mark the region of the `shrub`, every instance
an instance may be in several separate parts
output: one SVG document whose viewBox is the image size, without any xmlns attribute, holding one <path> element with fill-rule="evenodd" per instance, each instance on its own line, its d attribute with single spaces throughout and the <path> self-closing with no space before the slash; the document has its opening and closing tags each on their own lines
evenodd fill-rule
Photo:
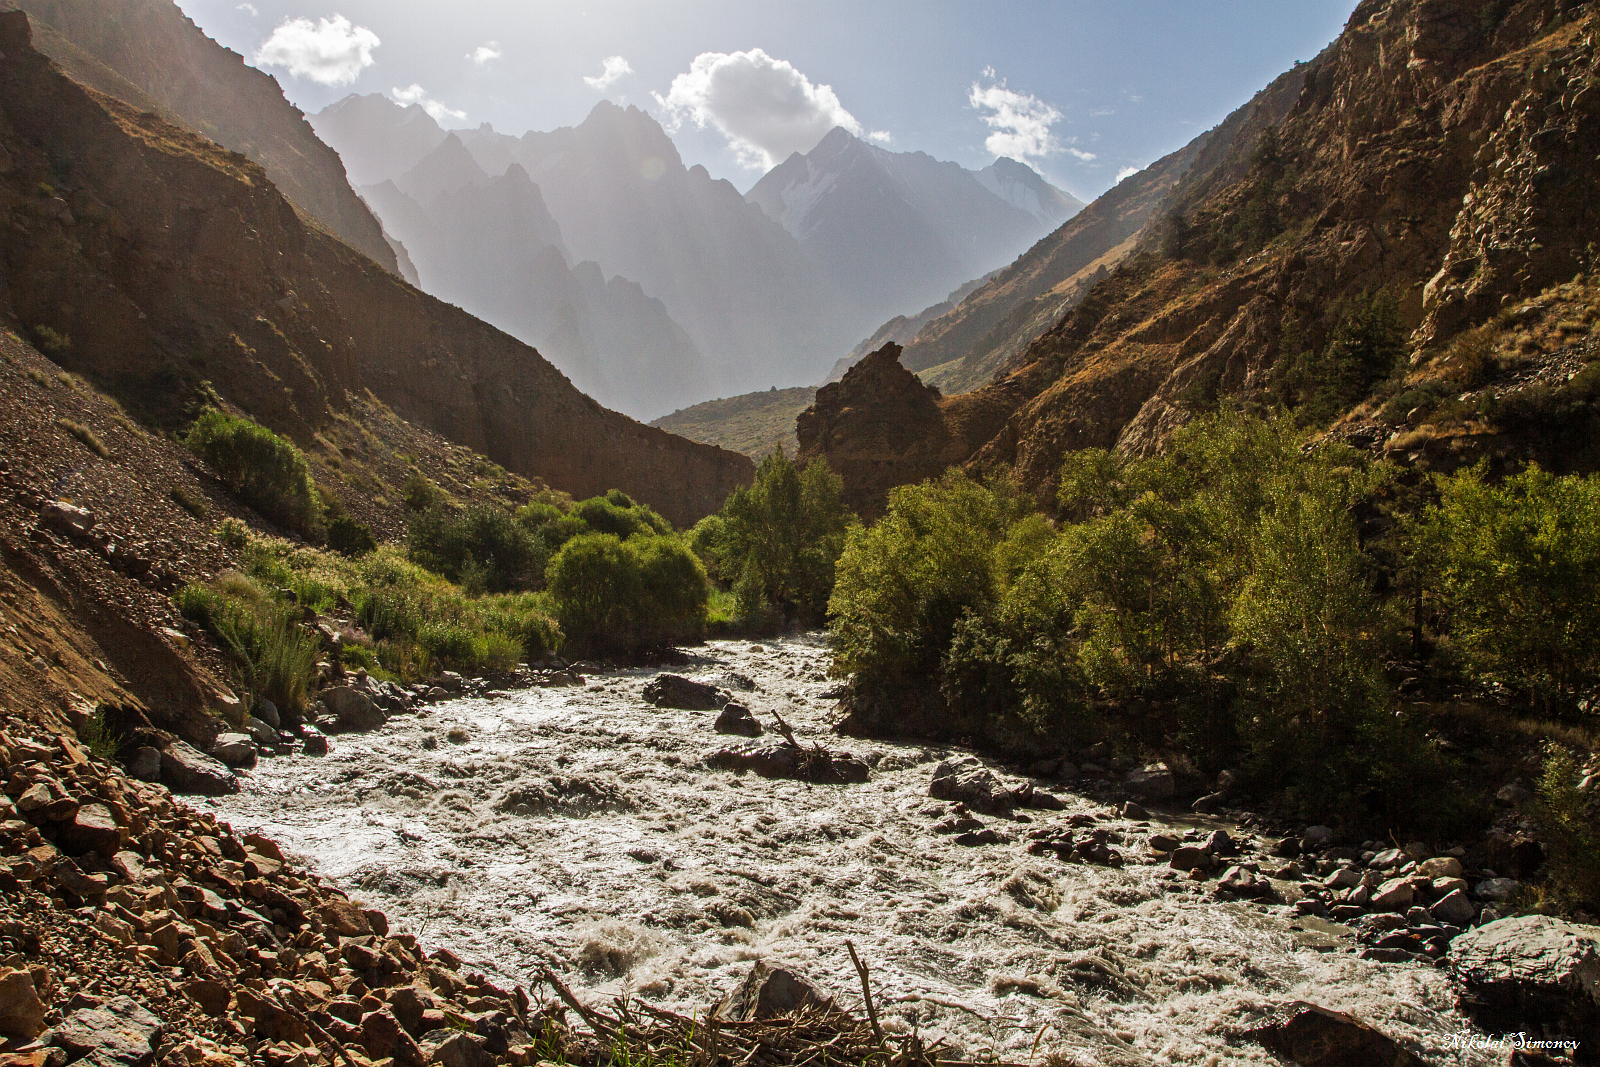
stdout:
<svg viewBox="0 0 1600 1067">
<path fill-rule="evenodd" d="M 1545 760 L 1533 807 L 1533 813 L 1548 849 L 1547 880 L 1558 902 L 1564 905 L 1585 905 L 1591 910 L 1600 904 L 1600 835 L 1587 811 L 1588 799 L 1577 787 L 1581 773 L 1581 762 L 1571 749 L 1550 742 L 1547 746 Z"/>
<path fill-rule="evenodd" d="M 346 514 L 340 514 L 329 523 L 327 538 L 329 548 L 347 557 L 358 557 L 366 554 L 376 549 L 376 541 L 369 527 Z"/>
<path fill-rule="evenodd" d="M 285 528 L 317 540 L 322 536 L 322 507 L 303 454 L 293 444 L 255 423 L 209 407 L 193 424 L 184 442 L 206 461 L 226 487 L 263 516 Z"/>
<path fill-rule="evenodd" d="M 1470 672 L 1482 683 L 1503 685 L 1546 710 L 1570 712 L 1600 684 L 1600 629 L 1593 624 L 1594 605 L 1600 602 L 1600 475 L 1557 477 L 1535 466 L 1496 485 L 1488 482 L 1482 465 L 1440 480 L 1441 500 L 1418 521 L 1412 533 L 1418 558 L 1429 561 L 1429 581 L 1443 605 L 1449 633 L 1462 652 Z"/>
<path fill-rule="evenodd" d="M 64 429 L 80 442 L 90 451 L 102 459 L 109 459 L 111 455 L 110 451 L 100 438 L 87 425 L 62 417 L 57 420 L 57 425 Z"/>
<path fill-rule="evenodd" d="M 46 325 L 39 324 L 29 328 L 30 339 L 37 350 L 53 359 L 58 359 L 68 354 L 71 349 L 71 342 L 69 337 Z"/>
<path fill-rule="evenodd" d="M 675 538 L 641 538 L 624 541 L 611 534 L 590 533 L 570 539 L 551 561 L 547 574 L 548 589 L 566 642 L 575 654 L 609 651 L 628 653 L 697 638 L 702 633 L 710 589 L 703 568 L 690 551 Z"/>
<path fill-rule="evenodd" d="M 543 544 L 503 508 L 485 503 L 455 514 L 437 505 L 412 517 L 407 538 L 408 556 L 415 562 L 455 581 L 471 578 L 479 591 L 502 592 L 528 589 L 536 584 L 548 556 Z"/>
<path fill-rule="evenodd" d="M 691 535 L 691 542 L 714 558 L 717 571 L 735 582 L 741 616 L 755 624 L 780 620 L 820 620 L 834 588 L 836 566 L 852 519 L 841 499 L 842 481 L 819 459 L 799 469 L 779 449 L 761 462 L 752 485 L 734 490 L 714 521 L 704 519 Z"/>
<path fill-rule="evenodd" d="M 181 486 L 174 486 L 169 492 L 169 499 L 197 520 L 204 520 L 209 512 L 209 508 L 204 500 Z"/>
<path fill-rule="evenodd" d="M 79 739 L 92 754 L 104 760 L 111 760 L 115 758 L 123 742 L 124 738 L 112 729 L 107 722 L 105 709 L 98 707 L 86 715 L 76 732 Z"/>
<path fill-rule="evenodd" d="M 406 507 L 412 511 L 421 512 L 446 503 L 446 494 L 430 479 L 419 470 L 413 467 L 409 471 L 402 487 L 402 499 Z"/>
<path fill-rule="evenodd" d="M 646 506 L 634 503 L 627 495 L 616 489 L 606 495 L 576 502 L 568 514 L 583 523 L 586 531 L 612 535 L 624 540 L 634 536 L 653 536 L 671 532 L 671 525 L 662 517 Z"/>
<path fill-rule="evenodd" d="M 284 711 L 297 712 L 303 708 L 315 677 L 319 640 L 296 624 L 297 611 L 279 606 L 242 576 L 230 576 L 209 587 L 194 584 L 181 588 L 174 600 L 181 613 L 211 634 L 230 657 L 242 688 L 254 698 L 267 698 Z"/>
</svg>

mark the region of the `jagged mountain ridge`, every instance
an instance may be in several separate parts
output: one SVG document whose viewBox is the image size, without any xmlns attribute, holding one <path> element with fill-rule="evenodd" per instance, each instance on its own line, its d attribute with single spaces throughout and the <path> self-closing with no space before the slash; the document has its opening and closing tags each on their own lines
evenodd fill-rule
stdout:
<svg viewBox="0 0 1600 1067">
<path fill-rule="evenodd" d="M 270 179 L 290 201 L 331 232 L 390 271 L 399 273 L 396 255 L 385 240 L 380 225 L 350 187 L 337 154 L 324 144 L 270 75 L 246 65 L 242 57 L 207 37 L 171 0 L 7 0 L 4 6 L 24 10 L 41 25 L 37 47 L 80 81 L 117 97 L 138 96 L 127 101 L 142 110 L 152 110 L 262 164 Z"/>
<path fill-rule="evenodd" d="M 584 392 L 631 416 L 652 417 L 675 404 L 691 403 L 710 390 L 710 373 L 691 339 L 640 286 L 620 277 L 607 278 L 591 260 L 575 266 L 539 191 L 520 164 L 513 163 L 498 178 L 485 174 L 454 133 L 397 180 L 361 189 L 415 261 L 421 287 L 538 348 Z"/>
<path fill-rule="evenodd" d="M 795 153 L 760 179 L 746 196 L 797 239 L 837 286 L 871 321 L 882 322 L 886 316 L 913 312 L 967 281 L 1005 265 L 1083 206 L 1052 186 L 1025 165 L 1006 158 L 978 173 L 918 152 L 895 153 L 866 142 L 836 126 L 808 154 Z"/>
<path fill-rule="evenodd" d="M 982 388 L 939 401 L 939 419 L 919 421 L 917 453 L 946 452 L 976 468 L 1010 467 L 1046 501 L 1066 451 L 1099 445 L 1137 453 L 1158 449 L 1173 429 L 1222 398 L 1269 400 L 1287 365 L 1286 335 L 1312 354 L 1324 349 L 1343 312 L 1363 291 L 1386 290 L 1396 297 L 1416 367 L 1435 364 L 1452 335 L 1572 274 L 1600 224 L 1592 160 L 1600 141 L 1593 12 L 1562 0 L 1530 0 L 1488 8 L 1468 0 L 1364 0 L 1334 44 L 1296 72 L 1290 108 L 1278 119 L 1270 108 L 1237 115 L 1206 143 L 1159 213 L 1182 226 L 1151 229 L 1086 297 Z M 842 471 L 848 484 L 914 479 L 919 472 L 888 455 L 874 457 L 843 433 L 808 435 L 801 423 L 802 455 L 853 456 Z M 842 412 L 885 401 L 845 390 L 819 393 L 815 427 L 838 427 Z M 1542 461 L 1562 467 L 1571 456 L 1548 455 Z"/>
<path fill-rule="evenodd" d="M 203 397 L 202 381 L 259 420 L 304 441 L 348 408 L 350 395 L 367 389 L 401 415 L 509 467 L 581 496 L 619 487 L 682 523 L 713 510 L 752 473 L 749 459 L 640 425 L 581 394 L 535 351 L 459 310 L 419 292 L 335 238 L 304 224 L 259 166 L 204 139 L 75 82 L 33 48 L 26 15 L 0 14 L 0 120 L 0 204 L 13 222 L 5 251 L 5 312 L 20 328 L 52 330 L 57 362 L 109 387 L 144 416 L 173 425 Z"/>
</svg>

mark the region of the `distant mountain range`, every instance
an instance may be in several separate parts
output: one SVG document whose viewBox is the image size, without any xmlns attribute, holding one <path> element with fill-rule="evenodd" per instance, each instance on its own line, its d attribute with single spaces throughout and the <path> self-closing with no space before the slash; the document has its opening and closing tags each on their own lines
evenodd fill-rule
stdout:
<svg viewBox="0 0 1600 1067">
<path fill-rule="evenodd" d="M 579 126 L 514 137 L 483 127 L 447 132 L 421 109 L 371 95 L 346 97 L 310 119 L 320 137 L 338 150 L 354 183 L 413 261 L 422 286 L 536 345 L 578 384 L 604 402 L 644 418 L 718 395 L 818 382 L 861 336 L 892 315 L 918 311 L 969 279 L 1010 262 L 1081 206 L 1026 166 L 1008 159 L 976 172 L 917 153 L 890 153 L 836 129 L 810 154 L 793 156 L 744 195 L 698 166 L 687 168 L 663 128 L 644 111 L 601 102 Z M 494 205 L 512 213 L 497 227 Z"/>
</svg>

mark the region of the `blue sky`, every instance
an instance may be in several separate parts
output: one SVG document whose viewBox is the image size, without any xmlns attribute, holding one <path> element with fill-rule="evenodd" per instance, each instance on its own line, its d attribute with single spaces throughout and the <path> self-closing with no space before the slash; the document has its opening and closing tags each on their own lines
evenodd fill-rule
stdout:
<svg viewBox="0 0 1600 1067">
<path fill-rule="evenodd" d="M 577 124 L 600 99 L 641 106 L 672 128 L 682 156 L 747 191 L 771 162 L 841 123 L 896 151 L 918 150 L 974 168 L 988 164 L 999 150 L 1024 157 L 1054 183 L 1086 200 L 1210 127 L 1293 63 L 1309 59 L 1337 35 L 1356 0 L 996 0 L 973 2 L 642 0 L 249 0 L 178 0 L 204 31 L 276 76 L 290 99 L 311 113 L 353 91 L 424 101 L 448 127 L 485 123 L 510 134 Z"/>
</svg>

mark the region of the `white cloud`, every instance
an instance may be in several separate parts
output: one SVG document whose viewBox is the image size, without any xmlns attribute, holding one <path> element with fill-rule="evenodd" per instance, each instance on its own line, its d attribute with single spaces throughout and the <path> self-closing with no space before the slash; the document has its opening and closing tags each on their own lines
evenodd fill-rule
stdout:
<svg viewBox="0 0 1600 1067">
<path fill-rule="evenodd" d="M 1125 166 L 1117 171 L 1116 181 L 1120 183 L 1124 179 L 1140 172 L 1141 168 L 1134 166 Z"/>
<path fill-rule="evenodd" d="M 503 52 L 497 41 L 490 41 L 478 47 L 465 57 L 481 66 L 493 60 L 503 57 Z"/>
<path fill-rule="evenodd" d="M 369 29 L 354 25 L 342 15 L 336 14 L 315 24 L 308 18 L 287 20 L 275 29 L 255 55 L 257 66 L 282 66 L 294 77 L 305 77 L 325 85 L 353 84 L 363 69 L 373 64 L 372 50 L 380 44 L 379 38 Z"/>
<path fill-rule="evenodd" d="M 741 165 L 751 169 L 768 169 L 795 152 L 808 152 L 836 125 L 858 136 L 863 133 L 860 123 L 843 107 L 830 85 L 815 85 L 789 62 L 772 58 L 759 48 L 730 54 L 707 52 L 696 57 L 686 73 L 676 75 L 666 96 L 652 94 L 667 114 L 669 127 L 675 130 L 686 119 L 702 129 L 711 124 L 727 138 Z"/>
<path fill-rule="evenodd" d="M 982 113 L 983 120 L 993 131 L 985 141 L 985 148 L 997 157 L 1008 156 L 1018 159 L 1046 157 L 1062 151 L 1062 146 L 1052 133 L 1052 127 L 1063 117 L 1056 108 L 1034 96 L 1008 88 L 1004 79 L 998 79 L 992 67 L 985 67 L 983 77 L 989 84 L 972 83 L 969 92 L 969 105 Z M 1069 148 L 1068 153 L 1083 161 L 1095 159 L 1093 154 Z"/>
<path fill-rule="evenodd" d="M 872 131 L 865 134 L 867 139 L 882 145 L 888 145 L 893 142 L 893 138 L 890 132 L 886 131 Z"/>
<path fill-rule="evenodd" d="M 596 91 L 604 91 L 621 78 L 634 72 L 627 60 L 618 54 L 604 58 L 602 62 L 602 73 L 598 76 L 584 76 L 583 81 Z"/>
<path fill-rule="evenodd" d="M 1097 158 L 1095 153 L 1089 152 L 1072 147 L 1068 147 L 1064 150 L 1070 155 L 1082 162 L 1091 162 Z"/>
<path fill-rule="evenodd" d="M 467 117 L 466 112 L 449 108 L 440 101 L 430 98 L 420 84 L 414 83 L 407 88 L 391 88 L 391 94 L 395 100 L 405 105 L 418 104 L 437 122 L 443 123 L 447 120 L 464 121 Z"/>
<path fill-rule="evenodd" d="M 258 9 L 252 3 L 246 2 L 237 5 L 236 10 L 243 12 L 252 17 L 257 17 L 259 13 Z"/>
</svg>

